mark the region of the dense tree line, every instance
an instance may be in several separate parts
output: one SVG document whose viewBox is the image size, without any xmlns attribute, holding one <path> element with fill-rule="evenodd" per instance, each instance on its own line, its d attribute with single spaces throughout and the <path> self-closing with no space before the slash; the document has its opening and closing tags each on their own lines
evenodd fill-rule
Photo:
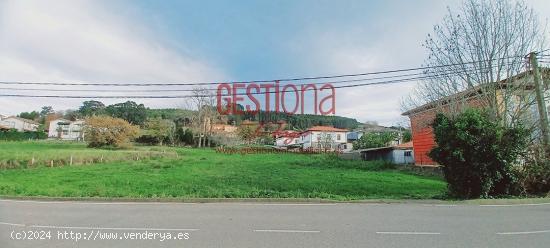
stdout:
<svg viewBox="0 0 550 248">
<path fill-rule="evenodd" d="M 47 125 L 50 121 L 60 118 L 64 118 L 69 120 L 84 119 L 101 120 L 94 117 L 105 117 L 114 118 L 126 121 L 130 125 L 139 127 L 141 130 L 135 140 L 141 143 L 154 144 L 188 145 L 213 146 L 218 144 L 224 138 L 215 136 L 212 132 L 212 125 L 218 123 L 235 125 L 239 126 L 244 121 L 251 121 L 255 123 L 263 123 L 265 134 L 280 128 L 295 130 L 304 130 L 315 125 L 330 126 L 352 130 L 360 124 L 355 119 L 337 116 L 326 116 L 307 114 L 292 114 L 261 111 L 257 113 L 246 112 L 242 115 L 218 115 L 216 107 L 210 104 L 199 104 L 199 110 L 181 109 L 150 109 L 141 104 L 131 101 L 106 105 L 98 100 L 84 101 L 78 109 L 62 111 L 54 111 L 52 107 L 46 106 L 39 111 L 26 112 L 20 113 L 20 117 L 39 121 L 44 124 L 44 129 L 48 129 Z M 272 143 L 266 137 L 261 143 Z M 112 119 L 102 119 L 107 123 L 113 123 Z M 284 127 L 273 123 L 285 123 Z M 243 106 L 238 106 L 243 110 Z"/>
<path fill-rule="evenodd" d="M 245 120 L 267 123 L 273 122 L 273 124 L 284 120 L 287 129 L 304 130 L 310 127 L 319 125 L 320 126 L 332 126 L 338 128 L 349 129 L 349 130 L 357 128 L 360 123 L 356 119 L 338 116 L 330 116 L 307 114 L 292 114 L 277 112 L 271 112 L 261 111 L 257 113 L 247 112 L 245 111 L 243 115 L 232 115 L 228 116 L 229 121 L 238 125 L 241 122 Z"/>
</svg>

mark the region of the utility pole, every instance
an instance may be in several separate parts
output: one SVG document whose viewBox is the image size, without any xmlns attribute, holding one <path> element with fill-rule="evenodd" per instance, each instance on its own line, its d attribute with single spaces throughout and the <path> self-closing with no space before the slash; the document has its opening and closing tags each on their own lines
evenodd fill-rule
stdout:
<svg viewBox="0 0 550 248">
<path fill-rule="evenodd" d="M 541 127 L 542 139 L 546 155 L 550 154 L 550 136 L 548 115 L 546 106 L 544 98 L 544 93 L 543 88 L 541 83 L 541 79 L 538 66 L 538 63 L 535 52 L 530 52 L 530 61 L 533 72 L 535 88 L 537 105 L 539 114 L 539 122 Z"/>
</svg>

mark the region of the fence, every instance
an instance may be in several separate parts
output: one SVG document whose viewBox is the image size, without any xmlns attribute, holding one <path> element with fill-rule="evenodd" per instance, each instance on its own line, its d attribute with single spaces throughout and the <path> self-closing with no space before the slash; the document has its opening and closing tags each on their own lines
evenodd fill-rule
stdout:
<svg viewBox="0 0 550 248">
<path fill-rule="evenodd" d="M 287 154 L 285 153 L 304 154 L 340 154 L 343 152 L 340 150 L 314 149 L 315 148 L 301 149 L 279 149 L 264 147 L 217 147 L 216 150 L 217 153 L 230 154 L 239 154 L 243 155 L 248 154 L 261 154 L 280 153 Z"/>
<path fill-rule="evenodd" d="M 28 159 L 0 159 L 0 169 L 30 168 L 41 166 L 52 167 L 79 165 L 85 165 L 108 162 L 129 161 L 137 161 L 146 159 L 161 158 L 177 158 L 178 154 L 175 152 L 168 152 L 164 151 L 160 152 L 154 151 L 148 151 L 146 152 L 130 152 L 122 154 L 116 154 L 112 155 L 108 154 L 98 154 L 97 156 L 81 155 L 70 155 L 50 157 L 37 157 L 30 155 Z"/>
</svg>

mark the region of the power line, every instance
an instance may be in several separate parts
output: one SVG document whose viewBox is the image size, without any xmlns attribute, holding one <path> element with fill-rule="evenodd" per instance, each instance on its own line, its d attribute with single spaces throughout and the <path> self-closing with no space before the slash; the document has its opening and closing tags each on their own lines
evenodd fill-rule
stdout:
<svg viewBox="0 0 550 248">
<path fill-rule="evenodd" d="M 140 90 L 121 90 L 111 89 L 107 90 L 89 89 L 49 89 L 27 88 L 12 88 L 0 87 L 0 90 L 28 91 L 38 91 L 61 92 L 192 92 L 197 90 L 191 89 L 162 89 Z M 398 78 L 410 76 L 414 76 L 425 75 L 425 73 L 412 73 L 408 74 L 390 76 L 380 77 L 355 79 L 347 80 L 343 80 L 327 82 L 321 82 L 311 83 L 297 84 L 296 86 L 308 85 L 312 84 L 316 85 L 329 83 L 332 84 L 336 84 L 352 82 L 356 82 L 373 80 L 393 78 Z M 205 90 L 217 90 L 217 88 L 202 89 Z"/>
<path fill-rule="evenodd" d="M 86 98 L 105 98 L 114 99 L 125 98 L 129 99 L 133 98 L 138 99 L 161 99 L 180 98 L 203 97 L 215 97 L 219 94 L 201 95 L 183 95 L 161 96 L 82 96 L 60 95 L 35 95 L 13 94 L 0 94 L 0 96 L 7 97 L 15 97 L 38 98 L 74 98 L 79 99 Z M 391 84 L 395 83 L 411 81 L 415 81 L 426 78 L 428 77 L 415 77 L 413 78 L 409 78 L 397 80 L 392 80 L 380 82 L 374 82 L 361 84 L 351 85 L 337 86 L 332 88 L 340 88 L 357 87 L 371 85 Z M 294 92 L 311 91 L 316 89 L 309 88 L 304 90 L 298 89 L 297 91 L 291 90 L 280 90 L 279 93 Z M 255 92 L 250 94 L 273 94 L 278 93 L 275 91 L 268 92 Z M 236 95 L 246 95 L 246 93 L 237 93 Z M 230 94 L 222 95 L 219 96 L 230 96 L 234 94 Z"/>
<path fill-rule="evenodd" d="M 298 84 L 294 86 L 312 85 L 310 84 L 317 85 L 330 83 L 331 84 L 338 84 L 356 82 L 360 82 L 383 79 L 396 78 L 400 78 L 412 76 L 416 76 L 437 77 L 452 75 L 457 72 L 476 72 L 480 70 L 486 70 L 491 68 L 498 67 L 498 65 L 494 65 L 492 66 L 488 66 L 484 68 L 474 68 L 453 70 L 452 73 L 449 69 L 447 73 L 423 72 L 379 77 L 354 79 L 324 82 L 310 83 Z M 106 90 L 96 89 L 51 89 L 29 88 L 14 88 L 0 87 L 0 90 L 23 91 L 36 91 L 59 92 L 192 92 L 196 90 L 192 89 L 162 89 L 140 90 L 124 90 L 110 89 Z M 215 88 L 202 89 L 208 91 L 213 91 L 218 90 Z M 259 93 L 251 93 L 254 94 L 265 94 L 265 92 L 261 92 Z"/>
<path fill-rule="evenodd" d="M 43 98 L 74 98 L 78 99 L 87 98 L 104 98 L 117 99 L 122 98 L 129 99 L 133 98 L 138 99 L 175 99 L 180 98 L 203 97 L 215 97 L 220 96 L 243 95 L 247 95 L 248 93 L 239 93 L 235 94 L 213 94 L 191 95 L 181 95 L 159 96 L 82 96 L 60 95 L 35 95 L 13 94 L 0 94 L 0 96 L 11 97 Z M 363 83 L 361 84 L 344 85 L 331 87 L 335 89 L 340 88 L 346 88 L 368 86 L 377 85 L 392 84 L 415 81 L 426 79 L 433 79 L 437 77 L 431 76 L 422 76 L 420 77 L 413 77 L 401 79 L 388 80 L 384 81 Z M 257 92 L 249 93 L 253 95 L 262 94 L 271 94 L 291 92 L 301 92 L 317 90 L 316 88 L 309 88 L 307 89 L 289 90 L 285 90 L 265 92 Z"/>
<path fill-rule="evenodd" d="M 442 65 L 411 68 L 391 70 L 371 72 L 352 74 L 345 74 L 328 76 L 308 77 L 289 78 L 283 79 L 240 81 L 228 82 L 231 83 L 241 83 L 245 84 L 252 83 L 281 82 L 286 82 L 310 80 L 332 79 L 336 78 L 355 77 L 372 75 L 385 74 L 432 69 L 437 68 L 442 68 L 454 66 L 474 64 L 481 62 L 485 62 L 497 60 L 501 60 L 511 58 L 521 58 L 524 56 L 511 56 L 507 57 L 484 60 L 466 62 Z M 0 84 L 25 85 L 48 85 L 69 86 L 69 85 L 76 86 L 136 86 L 140 87 L 149 86 L 181 86 L 218 85 L 219 82 L 189 83 L 66 83 L 44 82 L 18 82 L 0 81 Z"/>
</svg>

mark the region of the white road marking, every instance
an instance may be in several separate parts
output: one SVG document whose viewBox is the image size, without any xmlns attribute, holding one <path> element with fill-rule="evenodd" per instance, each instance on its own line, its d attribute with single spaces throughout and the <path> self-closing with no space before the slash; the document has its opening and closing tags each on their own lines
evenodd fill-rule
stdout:
<svg viewBox="0 0 550 248">
<path fill-rule="evenodd" d="M 0 222 L 0 225 L 17 226 L 35 228 L 58 229 L 67 229 L 90 230 L 122 230 L 145 231 L 197 231 L 201 229 L 185 228 L 145 228 L 123 227 L 91 227 L 69 226 L 63 226 L 41 225 L 29 225 L 12 223 L 4 222 Z"/>
<path fill-rule="evenodd" d="M 255 232 L 263 232 L 280 233 L 320 233 L 320 231 L 316 230 L 284 230 L 278 229 L 280 230 L 267 229 L 263 229 L 265 230 L 252 230 Z"/>
<path fill-rule="evenodd" d="M 26 226 L 23 224 L 8 223 L 6 223 L 8 222 L 0 222 L 0 225 L 16 226 Z"/>
<path fill-rule="evenodd" d="M 479 205 L 482 207 L 506 207 L 523 206 L 537 206 L 546 205 L 550 205 L 550 203 L 532 203 L 530 204 L 501 204 L 483 205 Z"/>
<path fill-rule="evenodd" d="M 454 207 L 459 205 L 456 204 L 423 204 L 423 206 L 427 206 L 440 207 Z"/>
<path fill-rule="evenodd" d="M 398 235 L 439 235 L 442 233 L 436 232 L 376 232 L 377 234 L 381 234 Z"/>
<path fill-rule="evenodd" d="M 508 232 L 496 233 L 499 235 L 513 235 L 530 234 L 535 234 L 546 233 L 550 233 L 550 230 L 542 230 L 538 231 L 531 231 L 515 232 Z"/>
</svg>

